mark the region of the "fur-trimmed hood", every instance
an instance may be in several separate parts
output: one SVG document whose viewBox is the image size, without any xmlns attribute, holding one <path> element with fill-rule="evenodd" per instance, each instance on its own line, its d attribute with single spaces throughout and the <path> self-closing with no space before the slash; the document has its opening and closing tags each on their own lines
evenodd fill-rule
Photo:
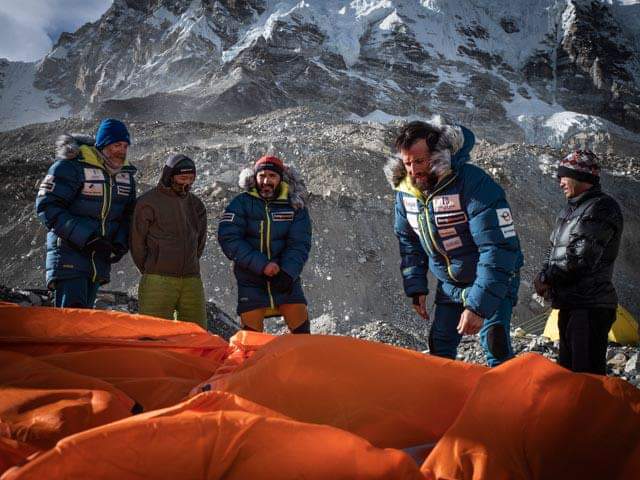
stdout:
<svg viewBox="0 0 640 480">
<path fill-rule="evenodd" d="M 440 138 L 432 155 L 433 169 L 438 174 L 444 173 L 449 169 L 457 170 L 470 159 L 470 153 L 475 143 L 475 135 L 468 129 L 460 125 L 447 125 L 442 123 L 440 119 L 436 119 L 425 123 L 427 123 L 441 132 Z M 385 176 L 393 188 L 398 187 L 407 174 L 401 158 L 394 156 L 389 159 L 384 168 Z"/>
<path fill-rule="evenodd" d="M 93 146 L 95 145 L 95 138 L 92 136 L 84 134 L 73 133 L 71 134 L 64 134 L 59 136 L 55 143 L 56 149 L 56 158 L 71 160 L 77 158 L 80 154 L 80 148 L 82 145 Z"/>
<path fill-rule="evenodd" d="M 306 185 L 299 172 L 294 167 L 285 165 L 282 178 L 282 182 L 286 183 L 288 187 L 288 197 L 294 210 L 304 208 L 308 194 Z M 253 167 L 247 167 L 240 172 L 238 184 L 244 191 L 249 191 L 256 187 L 255 174 Z"/>
</svg>

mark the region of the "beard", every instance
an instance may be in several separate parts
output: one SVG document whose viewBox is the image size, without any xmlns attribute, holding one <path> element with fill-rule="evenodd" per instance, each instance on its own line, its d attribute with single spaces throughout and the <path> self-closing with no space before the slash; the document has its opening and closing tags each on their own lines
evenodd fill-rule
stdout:
<svg viewBox="0 0 640 480">
<path fill-rule="evenodd" d="M 172 189 L 177 195 L 181 197 L 185 197 L 189 192 L 191 188 L 191 185 L 172 183 L 171 187 Z"/>
<path fill-rule="evenodd" d="M 265 186 L 258 187 L 258 192 L 261 198 L 265 199 L 266 200 L 270 200 L 274 199 L 277 195 L 277 189 L 270 185 L 263 185 Z"/>
<path fill-rule="evenodd" d="M 411 179 L 413 184 L 420 190 L 424 192 L 429 192 L 434 189 L 438 182 L 438 176 L 434 172 L 430 172 L 425 175 L 417 177 L 412 177 Z"/>
</svg>

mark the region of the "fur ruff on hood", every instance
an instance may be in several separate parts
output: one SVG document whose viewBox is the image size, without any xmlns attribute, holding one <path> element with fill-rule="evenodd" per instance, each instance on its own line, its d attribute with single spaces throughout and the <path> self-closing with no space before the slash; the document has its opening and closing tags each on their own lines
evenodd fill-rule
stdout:
<svg viewBox="0 0 640 480">
<path fill-rule="evenodd" d="M 287 183 L 289 188 L 288 193 L 289 200 L 294 209 L 299 209 L 304 208 L 308 194 L 305 183 L 300 174 L 294 167 L 285 165 L 282 178 L 282 181 Z M 240 172 L 238 184 L 244 190 L 248 191 L 256 186 L 255 172 L 252 166 L 244 169 Z"/>
<path fill-rule="evenodd" d="M 56 158 L 71 160 L 77 158 L 80 154 L 80 145 L 87 145 L 92 146 L 95 144 L 95 140 L 93 136 L 82 134 L 73 133 L 71 134 L 64 134 L 59 136 L 55 143 L 56 149 Z"/>
<path fill-rule="evenodd" d="M 465 142 L 465 138 L 462 128 L 457 125 L 448 125 L 444 124 L 439 116 L 426 123 L 440 131 L 440 137 L 435 149 L 431 154 L 432 169 L 440 177 L 452 168 L 452 157 L 462 150 Z M 384 167 L 385 176 L 393 188 L 397 187 L 406 176 L 407 173 L 400 156 L 394 156 L 389 159 Z"/>
</svg>

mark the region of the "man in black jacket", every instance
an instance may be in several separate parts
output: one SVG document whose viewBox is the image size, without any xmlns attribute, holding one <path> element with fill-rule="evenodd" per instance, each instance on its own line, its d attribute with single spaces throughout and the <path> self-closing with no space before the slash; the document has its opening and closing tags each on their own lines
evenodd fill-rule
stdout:
<svg viewBox="0 0 640 480">
<path fill-rule="evenodd" d="M 557 219 L 555 228 L 551 235 L 550 252 L 546 262 L 534 282 L 537 293 L 552 302 L 553 307 L 559 310 L 560 353 L 558 363 L 572 371 L 606 374 L 606 354 L 608 333 L 615 320 L 618 300 L 612 281 L 614 263 L 618 253 L 623 227 L 622 213 L 617 202 L 601 190 L 597 157 L 592 152 L 576 150 L 561 161 L 558 170 L 558 177 L 568 203 Z"/>
</svg>

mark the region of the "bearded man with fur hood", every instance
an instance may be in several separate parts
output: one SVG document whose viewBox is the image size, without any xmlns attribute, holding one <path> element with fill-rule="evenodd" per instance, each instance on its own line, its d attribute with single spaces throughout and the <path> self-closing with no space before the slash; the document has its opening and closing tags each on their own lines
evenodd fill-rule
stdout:
<svg viewBox="0 0 640 480">
<path fill-rule="evenodd" d="M 106 119 L 101 122 L 95 138 L 81 135 L 62 135 L 56 143 L 56 160 L 50 168 L 40 185 L 36 200 L 36 213 L 48 230 L 47 239 L 46 276 L 47 286 L 54 291 L 54 303 L 56 307 L 93 308 L 98 287 L 109 282 L 111 265 L 117 262 L 127 253 L 130 223 L 136 198 L 135 169 L 126 159 L 130 138 L 126 126 L 118 120 Z"/>
<path fill-rule="evenodd" d="M 426 304 L 428 289 L 427 272 L 431 271 L 437 281 L 434 317 L 429 336 L 430 352 L 435 355 L 455 359 L 462 335 L 479 333 L 489 366 L 496 366 L 513 356 L 510 338 L 510 321 L 519 286 L 519 270 L 524 262 L 505 191 L 483 169 L 467 163 L 475 141 L 473 133 L 465 127 L 415 121 L 403 126 L 394 143 L 401 157 L 390 161 L 384 171 L 396 192 L 394 229 L 399 242 L 404 292 L 411 298 L 415 310 L 424 320 L 429 320 Z"/>
<path fill-rule="evenodd" d="M 302 287 L 300 275 L 308 258 L 311 245 L 311 222 L 305 203 L 306 189 L 302 180 L 294 169 L 283 164 L 282 160 L 274 156 L 264 156 L 254 163 L 254 167 L 241 171 L 239 184 L 245 191 L 234 198 L 226 208 L 219 221 L 218 240 L 225 255 L 232 261 L 238 288 L 238 303 L 237 312 L 245 330 L 263 331 L 265 318 L 282 315 L 292 333 L 310 333 L 307 304 Z"/>
</svg>

